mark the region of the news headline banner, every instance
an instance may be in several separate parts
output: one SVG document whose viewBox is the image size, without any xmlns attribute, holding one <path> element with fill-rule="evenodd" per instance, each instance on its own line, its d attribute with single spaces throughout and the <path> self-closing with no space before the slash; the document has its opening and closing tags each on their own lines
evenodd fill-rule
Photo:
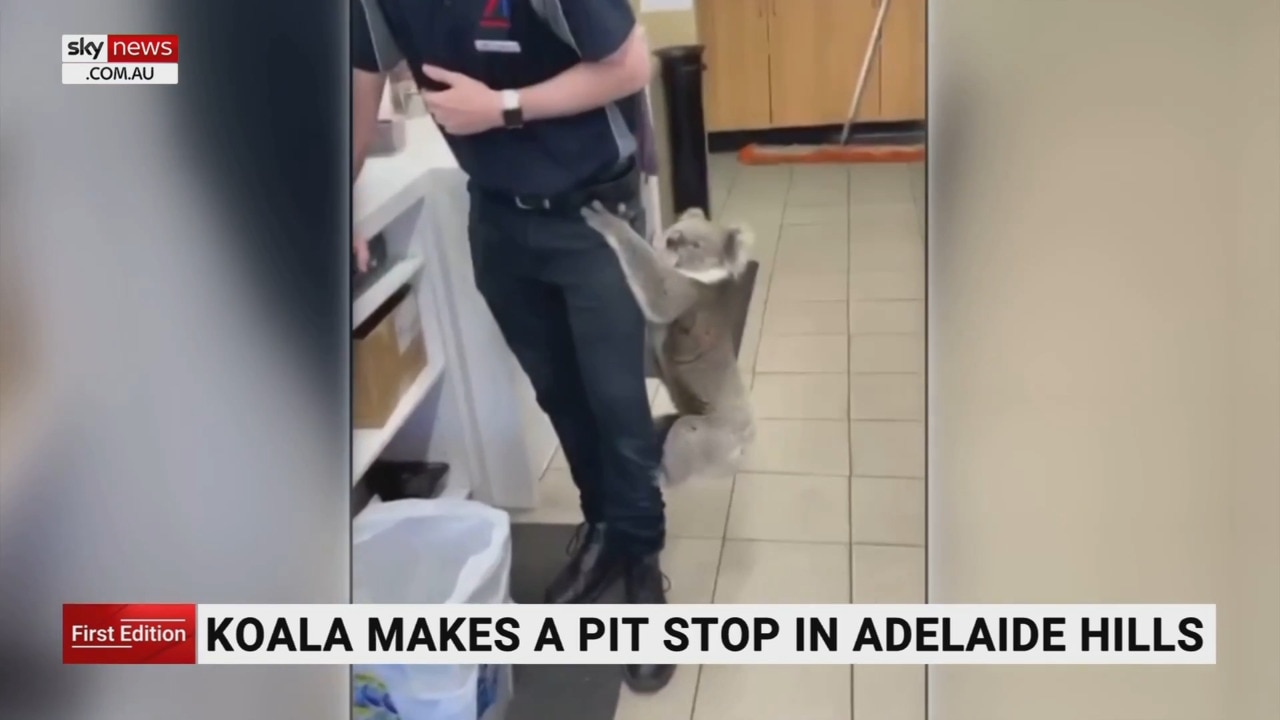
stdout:
<svg viewBox="0 0 1280 720">
<path fill-rule="evenodd" d="M 1212 605 L 565 605 L 230 605 L 148 606 L 137 612 L 100 613 L 101 621 L 71 619 L 73 606 L 64 606 L 64 662 L 140 662 L 123 656 L 157 652 L 148 642 L 168 643 L 169 659 L 158 662 L 259 665 L 472 664 L 838 664 L 1208 665 L 1216 663 L 1216 607 Z M 86 637 L 121 654 L 114 661 L 85 647 Z M 119 624 L 127 622 L 134 641 L 122 642 Z M 175 622 L 162 624 L 163 608 L 174 608 Z M 189 628 L 190 636 L 179 637 L 175 631 Z M 142 632 L 150 620 L 154 635 Z"/>
</svg>

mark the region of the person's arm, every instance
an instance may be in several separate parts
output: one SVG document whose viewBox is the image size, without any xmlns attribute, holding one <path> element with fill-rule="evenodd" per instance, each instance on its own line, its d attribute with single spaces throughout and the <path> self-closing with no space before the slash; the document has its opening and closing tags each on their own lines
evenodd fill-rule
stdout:
<svg viewBox="0 0 1280 720">
<path fill-rule="evenodd" d="M 629 0 L 553 0 L 547 21 L 558 35 L 577 50 L 582 62 L 570 69 L 544 82 L 518 90 L 525 119 L 532 120 L 569 116 L 595 109 L 629 96 L 647 87 L 651 77 L 650 53 L 645 35 L 639 26 Z"/>
<path fill-rule="evenodd" d="M 647 87 L 651 76 L 649 50 L 644 32 L 638 25 L 628 0 L 547 0 L 551 7 L 545 20 L 553 31 L 578 52 L 581 62 L 547 81 L 518 90 L 523 117 L 528 121 L 576 115 L 633 95 Z M 444 90 L 422 92 L 427 108 L 445 133 L 462 136 L 474 134 L 502 127 L 503 108 L 500 90 L 490 88 L 478 80 L 443 68 L 423 66 L 425 75 L 445 86 Z"/>
<path fill-rule="evenodd" d="M 620 99 L 631 96 L 647 87 L 651 78 L 650 50 L 642 29 L 632 20 L 617 45 L 600 41 L 611 39 L 611 34 L 602 35 L 586 47 L 597 52 L 590 55 L 579 46 L 584 61 L 548 80 L 519 90 L 521 108 L 526 121 L 570 116 L 605 106 Z M 602 7 L 583 11 L 593 16 L 607 16 L 612 12 L 622 17 L 624 13 L 607 9 L 612 5 L 619 5 L 626 9 L 625 16 L 630 17 L 630 7 L 625 0 L 596 0 Z M 563 0 L 566 4 L 574 2 L 585 6 L 594 0 Z M 616 25 L 622 21 L 612 20 Z"/>
<path fill-rule="evenodd" d="M 402 59 L 387 29 L 376 0 L 351 0 L 352 104 L 352 121 L 351 140 L 353 185 L 361 171 L 367 152 L 377 130 L 378 114 L 383 93 L 386 87 L 388 71 Z M 367 239 L 353 234 L 352 246 L 356 267 L 361 273 L 368 269 L 369 259 Z"/>
<path fill-rule="evenodd" d="M 386 84 L 386 73 L 376 72 L 354 69 L 352 79 L 352 180 L 359 176 L 369 147 L 376 131 L 378 111 Z"/>
<path fill-rule="evenodd" d="M 399 61 L 400 57 L 380 15 L 376 0 L 351 0 L 352 104 L 352 180 L 358 177 L 370 145 L 376 132 L 379 107 L 387 82 L 388 71 Z"/>
</svg>

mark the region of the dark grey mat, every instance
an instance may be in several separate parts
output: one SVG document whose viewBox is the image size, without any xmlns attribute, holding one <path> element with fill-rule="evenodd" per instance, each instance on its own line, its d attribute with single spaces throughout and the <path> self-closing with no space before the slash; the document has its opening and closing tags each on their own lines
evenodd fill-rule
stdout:
<svg viewBox="0 0 1280 720">
<path fill-rule="evenodd" d="M 616 666 L 554 666 L 539 665 L 514 667 L 515 692 L 506 720 L 614 720 L 622 679 Z M 518 603 L 540 603 L 546 586 L 566 561 L 566 550 L 576 526 L 553 524 L 513 524 L 512 529 L 513 553 L 511 585 L 512 599 Z M 619 602 L 620 597 L 605 597 L 601 602 Z"/>
<path fill-rule="evenodd" d="M 726 304 L 725 316 L 731 319 L 732 333 L 735 355 L 739 352 L 741 344 L 751 300 L 759 267 L 758 261 L 751 261 L 741 277 L 733 285 L 730 292 L 725 293 L 722 298 Z M 646 359 L 646 375 L 650 378 L 659 377 L 650 357 Z"/>
</svg>

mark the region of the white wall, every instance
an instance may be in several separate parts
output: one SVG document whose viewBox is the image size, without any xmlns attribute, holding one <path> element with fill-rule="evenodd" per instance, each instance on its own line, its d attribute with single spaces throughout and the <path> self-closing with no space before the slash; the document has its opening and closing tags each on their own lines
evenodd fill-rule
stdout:
<svg viewBox="0 0 1280 720">
<path fill-rule="evenodd" d="M 1273 1 L 1134 0 L 1121 3 L 1010 3 L 982 0 L 959 4 L 931 2 L 930 293 L 930 600 L 934 602 L 1219 602 L 1221 665 L 1215 668 L 933 668 L 930 717 L 939 720 L 1257 720 L 1279 717 L 1280 647 L 1280 449 L 1280 144 L 1280 22 Z"/>
</svg>

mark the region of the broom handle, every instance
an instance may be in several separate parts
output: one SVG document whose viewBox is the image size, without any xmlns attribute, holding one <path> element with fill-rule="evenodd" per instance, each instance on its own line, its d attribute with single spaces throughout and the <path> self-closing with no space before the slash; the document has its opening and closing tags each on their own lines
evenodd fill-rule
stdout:
<svg viewBox="0 0 1280 720">
<path fill-rule="evenodd" d="M 846 122 L 843 128 L 840 140 L 841 145 L 846 144 L 859 108 L 871 67 L 874 62 L 876 53 L 880 46 L 883 26 L 890 5 L 892 0 L 880 0 L 881 3 L 864 57 L 855 91 L 851 101 Z"/>
</svg>

